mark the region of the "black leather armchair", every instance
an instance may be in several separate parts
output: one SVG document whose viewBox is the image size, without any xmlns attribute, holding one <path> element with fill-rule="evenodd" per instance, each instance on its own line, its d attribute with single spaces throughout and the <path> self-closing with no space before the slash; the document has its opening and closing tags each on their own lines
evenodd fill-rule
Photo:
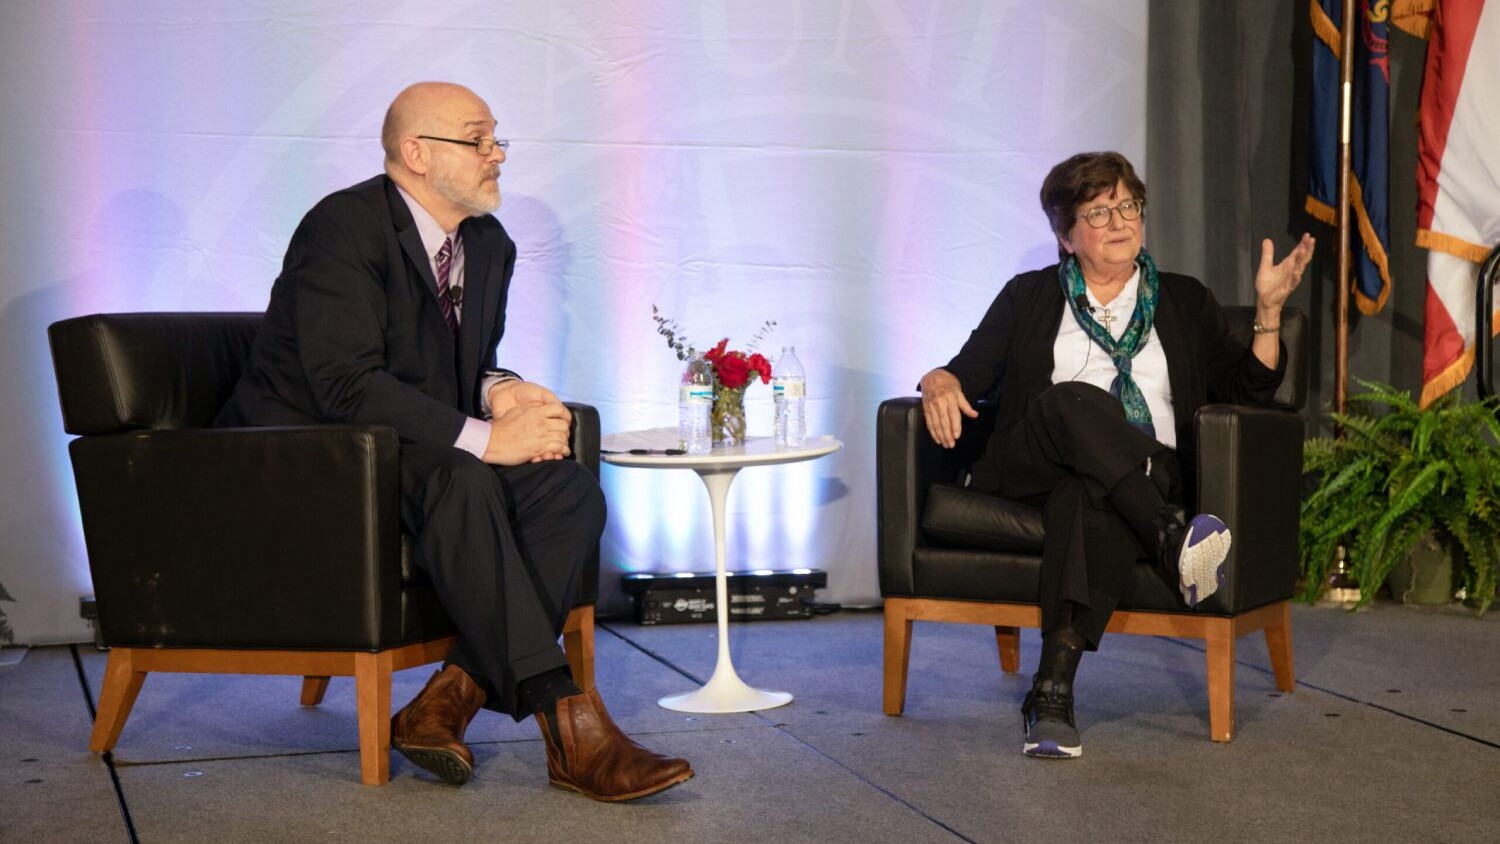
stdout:
<svg viewBox="0 0 1500 844">
<path fill-rule="evenodd" d="M 878 549 L 881 590 L 885 599 L 884 712 L 894 716 L 903 712 L 913 620 L 993 624 L 1004 672 L 1019 670 L 1019 628 L 1040 626 L 1038 595 L 1043 522 L 1040 511 L 962 488 L 964 474 L 994 422 L 992 404 L 975 420 L 966 420 L 960 446 L 949 452 L 934 443 L 925 429 L 920 398 L 896 398 L 880 405 L 877 422 Z M 1233 738 L 1234 649 L 1238 636 L 1264 629 L 1278 688 L 1289 693 L 1294 687 L 1289 604 L 1298 571 L 1298 528 L 1303 424 L 1297 413 L 1305 401 L 1308 378 L 1307 319 L 1299 310 L 1284 311 L 1282 337 L 1290 357 L 1274 409 L 1212 404 L 1197 413 L 1197 512 L 1212 512 L 1225 520 L 1234 536 L 1222 587 L 1193 610 L 1144 562 L 1137 566 L 1132 590 L 1113 617 L 1107 631 L 1205 639 L 1212 739 L 1226 742 Z M 1226 307 L 1232 331 L 1248 339 L 1255 311 L 1252 307 Z"/>
<path fill-rule="evenodd" d="M 330 676 L 355 676 L 363 783 L 380 784 L 388 780 L 392 672 L 443 659 L 456 632 L 424 572 L 413 564 L 399 518 L 399 443 L 392 428 L 345 425 L 224 429 L 210 427 L 240 374 L 261 319 L 259 314 L 145 313 L 87 316 L 58 322 L 48 329 L 66 431 L 80 436 L 69 444 L 103 641 L 111 647 L 90 749 L 102 753 L 114 747 L 145 678 L 151 671 L 304 675 L 302 705 L 321 703 Z M 563 639 L 575 677 L 586 688 L 592 686 L 597 554 L 581 587 L 582 603 L 568 618 Z M 573 455 L 598 475 L 599 423 L 595 409 L 573 404 Z"/>
</svg>

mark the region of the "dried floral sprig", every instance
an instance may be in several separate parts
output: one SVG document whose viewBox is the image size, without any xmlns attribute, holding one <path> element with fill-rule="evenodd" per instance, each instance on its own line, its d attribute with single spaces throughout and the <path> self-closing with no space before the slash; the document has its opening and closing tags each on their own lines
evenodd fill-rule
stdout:
<svg viewBox="0 0 1500 844">
<path fill-rule="evenodd" d="M 775 320 L 767 319 L 760 327 L 746 346 L 746 352 L 754 352 L 761 341 L 767 337 L 773 331 L 777 324 Z"/>
<path fill-rule="evenodd" d="M 653 302 L 652 309 L 652 319 L 657 325 L 657 332 L 666 338 L 668 346 L 673 350 L 677 358 L 683 361 L 690 360 L 695 353 L 694 347 L 683 334 L 680 324 L 675 320 L 663 317 Z"/>
<path fill-rule="evenodd" d="M 664 337 L 678 359 L 683 361 L 690 360 L 696 349 L 684 334 L 683 330 L 677 321 L 663 316 L 653 302 L 652 309 L 652 318 L 657 326 L 657 332 Z M 754 352 L 760 343 L 773 331 L 777 324 L 776 320 L 768 319 L 758 329 L 744 349 L 747 353 Z"/>
</svg>

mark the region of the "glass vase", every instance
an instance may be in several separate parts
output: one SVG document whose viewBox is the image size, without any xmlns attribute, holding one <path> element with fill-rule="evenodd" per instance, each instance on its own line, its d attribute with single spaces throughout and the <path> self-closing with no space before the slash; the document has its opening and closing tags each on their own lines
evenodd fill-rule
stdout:
<svg viewBox="0 0 1500 844">
<path fill-rule="evenodd" d="M 710 423 L 714 446 L 735 446 L 744 444 L 746 427 L 744 403 L 745 386 L 733 389 L 715 385 Z"/>
</svg>

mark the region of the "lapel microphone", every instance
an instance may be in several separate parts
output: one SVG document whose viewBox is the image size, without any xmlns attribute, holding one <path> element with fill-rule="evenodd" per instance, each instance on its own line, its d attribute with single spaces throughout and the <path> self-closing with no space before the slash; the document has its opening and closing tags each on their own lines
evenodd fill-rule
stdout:
<svg viewBox="0 0 1500 844">
<path fill-rule="evenodd" d="M 446 292 L 446 296 L 453 306 L 458 307 L 462 305 L 463 297 L 463 286 L 450 286 Z"/>
<path fill-rule="evenodd" d="M 1078 310 L 1092 314 L 1094 312 L 1094 308 L 1088 304 L 1086 294 L 1080 293 L 1075 296 L 1074 302 Z M 451 294 L 452 288 L 449 289 Z"/>
</svg>

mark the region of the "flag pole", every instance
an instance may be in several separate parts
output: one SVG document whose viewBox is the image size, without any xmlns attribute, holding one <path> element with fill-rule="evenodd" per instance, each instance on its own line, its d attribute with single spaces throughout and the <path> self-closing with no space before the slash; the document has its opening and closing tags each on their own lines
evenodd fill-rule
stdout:
<svg viewBox="0 0 1500 844">
<path fill-rule="evenodd" d="M 1343 0 L 1340 61 L 1340 137 L 1338 150 L 1337 229 L 1335 368 L 1335 410 L 1341 414 L 1346 412 L 1348 377 L 1349 292 L 1352 267 L 1350 223 L 1351 142 L 1353 95 L 1352 87 L 1355 22 L 1355 0 Z"/>
<path fill-rule="evenodd" d="M 1349 295 L 1352 264 L 1350 249 L 1350 206 L 1353 54 L 1354 50 L 1354 0 L 1343 0 L 1340 60 L 1340 133 L 1339 137 L 1336 223 L 1337 227 L 1335 367 L 1335 411 L 1341 414 L 1346 412 L 1348 371 Z M 1341 542 L 1335 549 L 1334 570 L 1326 585 L 1326 600 L 1343 605 L 1354 604 L 1361 593 L 1359 585 L 1353 576 L 1345 544 Z M 1335 424 L 1334 436 L 1342 441 L 1344 435 L 1343 424 Z"/>
</svg>

